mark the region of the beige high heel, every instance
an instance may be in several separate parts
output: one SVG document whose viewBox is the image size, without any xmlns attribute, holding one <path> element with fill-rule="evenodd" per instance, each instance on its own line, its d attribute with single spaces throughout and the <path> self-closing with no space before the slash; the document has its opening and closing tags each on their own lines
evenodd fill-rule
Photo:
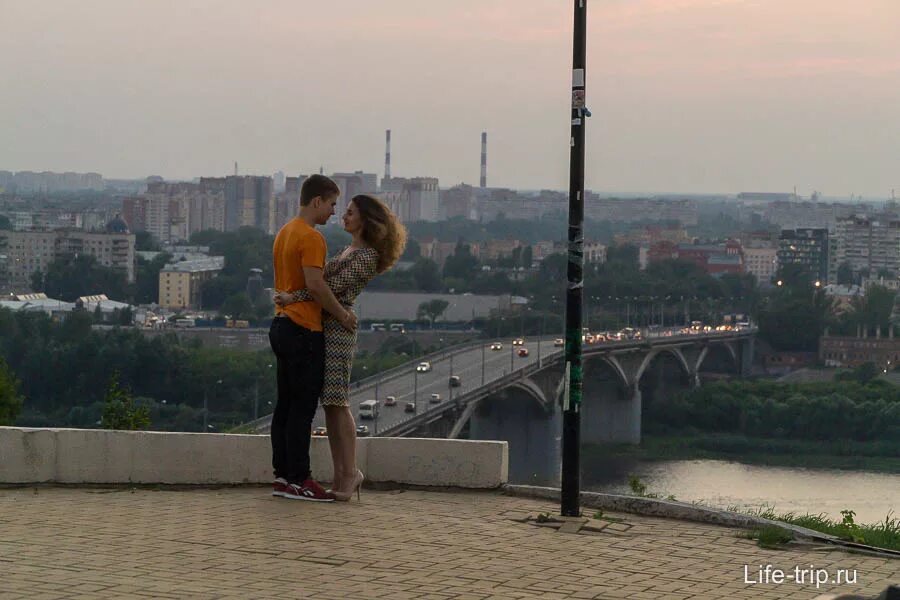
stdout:
<svg viewBox="0 0 900 600">
<path fill-rule="evenodd" d="M 332 490 L 332 493 L 337 501 L 346 502 L 350 500 L 354 491 L 357 493 L 358 502 L 361 498 L 360 493 L 361 486 L 365 478 L 363 473 L 357 469 L 357 473 L 349 492 L 341 492 L 336 490 Z"/>
</svg>

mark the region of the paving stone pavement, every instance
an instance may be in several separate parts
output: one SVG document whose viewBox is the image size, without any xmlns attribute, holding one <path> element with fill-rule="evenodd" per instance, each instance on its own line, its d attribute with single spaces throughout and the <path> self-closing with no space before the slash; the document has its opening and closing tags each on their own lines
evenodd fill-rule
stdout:
<svg viewBox="0 0 900 600">
<path fill-rule="evenodd" d="M 497 492 L 363 491 L 361 503 L 320 504 L 273 498 L 261 487 L 187 490 L 110 488 L 38 487 L 0 489 L 0 598 L 262 598 L 369 599 L 616 599 L 653 600 L 703 598 L 811 598 L 831 590 L 873 595 L 900 578 L 900 561 L 812 547 L 769 552 L 724 527 L 621 514 L 628 525 L 593 533 L 566 534 L 515 520 L 542 512 L 558 514 L 558 505 L 544 501 L 510 497 Z M 857 585 L 751 584 L 744 583 L 746 563 L 754 575 L 759 565 L 771 564 L 793 574 L 794 568 L 857 569 Z"/>
</svg>

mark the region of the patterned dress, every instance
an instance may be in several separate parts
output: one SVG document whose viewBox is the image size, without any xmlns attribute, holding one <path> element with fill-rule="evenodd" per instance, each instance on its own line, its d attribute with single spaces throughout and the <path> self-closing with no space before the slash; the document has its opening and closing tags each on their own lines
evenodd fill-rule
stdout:
<svg viewBox="0 0 900 600">
<path fill-rule="evenodd" d="M 328 312 L 323 312 L 323 327 L 326 353 L 324 383 L 320 402 L 322 406 L 349 406 L 349 386 L 353 355 L 356 347 L 357 333 L 348 331 L 334 318 Z M 347 309 L 351 309 L 355 300 L 368 283 L 376 274 L 378 255 L 376 250 L 370 247 L 354 249 L 345 255 L 343 250 L 326 263 L 323 273 L 323 277 L 338 301 Z M 312 299 L 307 289 L 302 289 L 293 294 L 294 301 L 307 301 Z"/>
</svg>

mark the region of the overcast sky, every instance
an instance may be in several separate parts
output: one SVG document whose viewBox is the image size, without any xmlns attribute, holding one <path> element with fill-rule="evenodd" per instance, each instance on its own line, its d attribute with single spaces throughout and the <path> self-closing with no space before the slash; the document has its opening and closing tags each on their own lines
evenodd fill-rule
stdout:
<svg viewBox="0 0 900 600">
<path fill-rule="evenodd" d="M 236 160 L 242 173 L 255 173 L 365 170 L 383 175 L 384 129 L 393 129 L 393 175 L 439 177 L 442 186 L 478 182 L 481 130 L 489 133 L 488 184 L 519 188 L 567 188 L 572 8 L 568 0 L 0 0 L 0 170 L 100 171 L 105 177 L 143 177 L 154 173 L 173 179 L 230 173 Z M 900 181 L 900 0 L 588 0 L 588 102 L 587 187 L 607 191 L 691 192 L 790 191 L 795 184 L 801 194 L 888 196 Z"/>
</svg>

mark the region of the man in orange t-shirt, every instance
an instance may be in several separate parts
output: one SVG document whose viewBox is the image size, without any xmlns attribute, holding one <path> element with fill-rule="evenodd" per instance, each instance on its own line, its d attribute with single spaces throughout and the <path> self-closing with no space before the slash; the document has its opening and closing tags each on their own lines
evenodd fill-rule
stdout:
<svg viewBox="0 0 900 600">
<path fill-rule="evenodd" d="M 324 237 L 314 227 L 326 223 L 333 213 L 340 190 L 332 180 L 321 175 L 311 175 L 301 186 L 301 212 L 278 232 L 273 248 L 275 290 L 292 292 L 306 287 L 314 300 L 277 307 L 269 333 L 270 343 L 277 360 L 277 403 L 272 417 L 271 434 L 274 474 L 273 495 L 294 499 L 317 501 L 330 501 L 334 499 L 311 477 L 309 453 L 312 423 L 324 381 L 325 349 L 321 315 L 323 308 L 336 317 L 346 329 L 353 331 L 357 324 L 356 316 L 339 303 L 323 279 L 323 271 L 327 249 Z"/>
</svg>

